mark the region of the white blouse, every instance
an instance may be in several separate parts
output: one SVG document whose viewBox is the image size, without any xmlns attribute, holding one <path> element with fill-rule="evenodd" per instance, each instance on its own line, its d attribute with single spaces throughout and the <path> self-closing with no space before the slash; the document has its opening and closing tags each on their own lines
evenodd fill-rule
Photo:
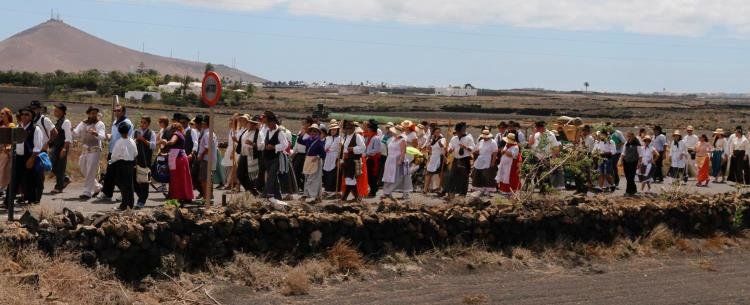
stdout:
<svg viewBox="0 0 750 305">
<path fill-rule="evenodd" d="M 474 163 L 474 168 L 479 169 L 486 169 L 491 167 L 492 157 L 494 153 L 498 152 L 498 148 L 497 143 L 494 139 L 484 140 L 479 142 L 478 146 L 478 150 L 479 154 Z"/>
</svg>

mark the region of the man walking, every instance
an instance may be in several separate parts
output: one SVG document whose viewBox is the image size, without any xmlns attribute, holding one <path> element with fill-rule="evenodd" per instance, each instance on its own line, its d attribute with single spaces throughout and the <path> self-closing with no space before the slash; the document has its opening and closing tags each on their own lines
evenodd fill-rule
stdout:
<svg viewBox="0 0 750 305">
<path fill-rule="evenodd" d="M 49 146 L 50 156 L 53 166 L 52 171 L 56 178 L 56 182 L 52 194 L 62 193 L 66 186 L 69 184 L 70 180 L 66 173 L 68 152 L 72 141 L 72 127 L 71 123 L 66 117 L 67 108 L 65 104 L 60 103 L 56 105 L 55 104 L 54 115 L 57 119 L 54 129 L 56 130 L 55 134 L 50 141 Z"/>
<path fill-rule="evenodd" d="M 108 137 L 110 140 L 109 147 L 109 151 L 107 159 L 108 163 L 107 169 L 105 175 L 102 191 L 102 200 L 111 202 L 114 191 L 114 188 L 116 184 L 116 171 L 110 169 L 112 163 L 110 162 L 112 153 L 118 141 L 123 138 L 120 132 L 120 125 L 128 125 L 127 131 L 128 130 L 127 138 L 132 139 L 134 132 L 133 125 L 129 118 L 127 118 L 125 106 L 117 105 L 113 110 L 113 115 L 115 119 L 111 128 L 111 133 Z"/>
<path fill-rule="evenodd" d="M 156 137 L 154 132 L 150 130 L 151 118 L 147 116 L 143 116 L 140 121 L 140 128 L 135 131 L 135 140 L 138 154 L 135 161 L 137 168 L 135 169 L 148 169 L 150 166 L 154 151 L 156 147 Z M 136 176 L 134 182 L 135 194 L 136 192 L 138 198 L 136 208 L 142 208 L 145 206 L 149 193 L 149 182 L 138 183 Z"/>
<path fill-rule="evenodd" d="M 73 135 L 82 143 L 81 156 L 79 159 L 79 167 L 85 179 L 82 195 L 79 196 L 80 199 L 87 200 L 98 195 L 102 188 L 97 179 L 99 172 L 99 163 L 102 150 L 102 142 L 106 137 L 104 123 L 98 119 L 99 109 L 91 106 L 86 110 L 87 119 L 79 123 L 73 131 Z"/>
<path fill-rule="evenodd" d="M 21 143 L 16 144 L 16 156 L 14 168 L 16 180 L 15 178 L 9 188 L 17 192 L 20 189 L 24 197 L 20 203 L 39 204 L 42 194 L 42 178 L 43 172 L 36 169 L 35 163 L 38 155 L 42 152 L 43 142 L 42 129 L 32 122 L 33 111 L 28 108 L 24 108 L 19 111 L 19 127 L 27 131 L 25 140 Z"/>
<path fill-rule="evenodd" d="M 653 130 L 654 134 L 654 139 L 652 143 L 658 154 L 656 161 L 653 177 L 655 183 L 663 183 L 664 179 L 663 167 L 663 163 L 665 156 L 666 148 L 668 144 L 667 139 L 663 132 L 662 128 L 659 126 L 654 126 Z"/>
</svg>

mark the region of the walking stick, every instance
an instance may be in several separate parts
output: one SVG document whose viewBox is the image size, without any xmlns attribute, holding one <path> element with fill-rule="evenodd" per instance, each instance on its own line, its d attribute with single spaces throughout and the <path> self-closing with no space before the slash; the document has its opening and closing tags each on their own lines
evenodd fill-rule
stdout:
<svg viewBox="0 0 750 305">
<path fill-rule="evenodd" d="M 342 136 L 343 125 L 345 124 L 346 120 L 342 120 L 342 123 L 339 127 L 338 136 L 340 140 L 338 145 L 339 145 L 338 149 L 339 153 L 337 157 L 336 163 L 337 167 L 335 181 L 336 179 L 335 189 L 335 193 L 338 194 L 340 193 L 340 184 L 342 177 L 340 176 L 341 172 L 341 167 L 343 166 L 343 162 L 341 162 L 343 159 L 343 152 L 344 140 Z"/>
</svg>

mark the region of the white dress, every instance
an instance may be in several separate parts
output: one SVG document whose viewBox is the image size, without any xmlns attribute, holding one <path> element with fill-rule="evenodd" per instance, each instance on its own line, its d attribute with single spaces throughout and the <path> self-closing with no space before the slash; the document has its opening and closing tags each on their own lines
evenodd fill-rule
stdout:
<svg viewBox="0 0 750 305">
<path fill-rule="evenodd" d="M 510 147 L 503 150 L 501 158 L 498 167 L 498 171 L 495 180 L 499 183 L 510 184 L 510 176 L 512 165 L 514 160 L 518 158 L 519 150 L 518 145 L 514 145 Z M 512 157 L 505 156 L 505 152 L 511 152 Z"/>
<path fill-rule="evenodd" d="M 444 148 L 446 144 L 446 138 L 441 138 L 437 141 L 431 146 L 430 158 L 426 170 L 430 173 L 435 173 L 439 171 L 441 164 L 441 160 L 444 154 Z"/>
<path fill-rule="evenodd" d="M 674 145 L 674 141 L 670 142 L 670 147 L 671 167 L 678 168 L 685 168 L 686 164 L 687 154 L 687 149 L 684 141 L 679 141 L 678 145 Z"/>
<path fill-rule="evenodd" d="M 221 161 L 221 165 L 224 167 L 229 167 L 233 166 L 233 162 L 232 155 L 235 154 L 235 144 L 233 138 L 236 132 L 235 130 L 229 130 L 228 135 L 228 142 L 226 150 Z"/>
<path fill-rule="evenodd" d="M 652 178 L 648 175 L 652 172 L 651 171 L 653 164 L 653 159 L 654 153 L 657 153 L 655 148 L 651 145 L 647 146 L 639 146 L 639 154 L 641 158 L 641 163 L 637 170 L 637 175 L 644 177 L 639 182 L 651 182 Z"/>
<path fill-rule="evenodd" d="M 413 188 L 411 180 L 411 175 L 409 169 L 409 162 L 405 160 L 401 163 L 398 162 L 403 153 L 401 147 L 402 143 L 405 141 L 403 137 L 389 138 L 388 147 L 388 156 L 385 163 L 383 176 L 382 180 L 384 183 L 383 191 L 385 195 L 389 195 L 394 191 L 411 192 Z"/>
<path fill-rule="evenodd" d="M 496 143 L 494 139 L 487 139 L 479 142 L 478 147 L 479 154 L 474 163 L 474 168 L 481 170 L 490 168 L 492 161 L 492 155 L 498 151 L 497 141 Z"/>
<path fill-rule="evenodd" d="M 326 136 L 325 142 L 324 149 L 325 147 L 326 156 L 323 165 L 323 170 L 327 172 L 333 171 L 336 167 L 336 162 L 338 158 L 340 149 L 341 149 L 340 144 L 340 139 L 341 139 L 338 135 L 334 137 L 332 136 Z"/>
</svg>

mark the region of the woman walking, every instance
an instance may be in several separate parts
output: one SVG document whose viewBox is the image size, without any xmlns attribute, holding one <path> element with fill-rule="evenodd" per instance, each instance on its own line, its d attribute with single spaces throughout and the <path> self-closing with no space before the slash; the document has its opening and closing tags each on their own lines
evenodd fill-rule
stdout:
<svg viewBox="0 0 750 305">
<path fill-rule="evenodd" d="M 328 198 L 334 196 L 337 191 L 337 181 L 340 181 L 339 168 L 338 164 L 340 155 L 341 145 L 339 134 L 339 124 L 333 121 L 328 128 L 328 134 L 325 138 L 324 150 L 326 154 L 323 165 L 323 175 L 324 197 Z"/>
<path fill-rule="evenodd" d="M 318 124 L 314 123 L 308 127 L 306 132 L 309 137 L 301 140 L 301 142 L 306 148 L 305 158 L 303 166 L 304 181 L 303 198 L 306 198 L 306 203 L 314 204 L 319 203 L 321 199 L 322 183 L 322 160 L 326 157 L 324 139 L 321 139 L 321 131 Z"/>
<path fill-rule="evenodd" d="M 389 130 L 392 135 L 387 145 L 388 149 L 388 155 L 386 161 L 382 180 L 384 184 L 383 191 L 383 197 L 393 199 L 392 193 L 395 191 L 401 191 L 403 194 L 403 199 L 408 199 L 408 195 L 412 190 L 412 186 L 411 177 L 409 169 L 409 162 L 405 159 L 407 154 L 406 152 L 408 144 L 401 125 L 389 128 Z"/>
<path fill-rule="evenodd" d="M 429 160 L 426 169 L 427 173 L 425 176 L 424 194 L 432 192 L 440 192 L 437 190 L 431 188 L 433 184 L 441 185 L 442 175 L 444 163 L 444 153 L 446 145 L 446 140 L 443 136 L 440 128 L 436 126 L 432 129 L 430 138 L 426 144 L 426 149 L 429 153 Z"/>
<path fill-rule="evenodd" d="M 643 145 L 639 148 L 640 161 L 637 174 L 641 183 L 642 188 L 642 192 L 651 192 L 651 184 L 653 181 L 653 176 L 655 168 L 656 159 L 658 158 L 659 154 L 657 150 L 653 146 L 651 136 L 645 135 L 642 139 Z"/>
<path fill-rule="evenodd" d="M 711 154 L 711 175 L 714 179 L 714 183 L 725 183 L 725 166 L 727 161 L 726 152 L 726 147 L 728 143 L 724 135 L 724 130 L 721 128 L 717 128 L 714 132 L 713 150 Z"/>
<path fill-rule="evenodd" d="M 508 133 L 507 136 L 502 138 L 504 145 L 502 151 L 497 173 L 495 179 L 499 186 L 500 191 L 504 196 L 509 197 L 514 193 L 520 189 L 521 185 L 520 172 L 519 168 L 522 161 L 519 147 L 514 133 Z"/>
<path fill-rule="evenodd" d="M 611 157 L 614 153 L 616 149 L 615 143 L 611 140 L 607 131 L 601 131 L 599 134 L 599 140 L 595 143 L 593 153 L 599 158 L 598 173 L 599 171 L 598 186 L 598 191 L 605 191 L 608 189 L 614 190 L 613 179 L 611 175 Z"/>
<path fill-rule="evenodd" d="M 710 160 L 709 155 L 712 149 L 712 146 L 705 134 L 704 134 L 699 137 L 699 141 L 695 148 L 696 158 L 696 166 L 697 170 L 696 181 L 697 179 L 696 186 L 701 187 L 707 187 L 710 180 L 709 172 L 710 166 Z"/>
<path fill-rule="evenodd" d="M 632 132 L 627 133 L 626 141 L 620 161 L 622 162 L 627 184 L 625 194 L 627 196 L 634 196 L 637 192 L 637 187 L 635 179 L 638 165 L 641 164 L 640 147 L 641 146 L 640 142 Z"/>
<path fill-rule="evenodd" d="M 472 178 L 473 187 L 480 191 L 480 196 L 487 196 L 497 188 L 497 184 L 493 179 L 496 175 L 496 167 L 491 166 L 496 163 L 498 148 L 497 142 L 492 138 L 489 129 L 485 128 L 479 138 L 478 149 L 473 153 L 477 156 L 474 163 L 474 170 Z"/>
<path fill-rule="evenodd" d="M 172 123 L 172 135 L 170 141 L 161 140 L 161 143 L 169 153 L 168 161 L 170 172 L 170 176 L 169 189 L 167 198 L 177 200 L 182 204 L 191 202 L 194 197 L 192 181 L 190 174 L 190 169 L 188 159 L 184 148 L 185 144 L 184 127 L 179 123 Z"/>
<path fill-rule="evenodd" d="M 237 167 L 238 155 L 236 151 L 237 142 L 233 140 L 238 137 L 237 133 L 239 124 L 238 120 L 239 114 L 235 113 L 229 120 L 227 140 L 227 146 L 223 157 L 221 161 L 221 169 L 224 177 L 226 177 L 226 182 L 223 188 L 227 190 L 237 190 L 238 192 L 240 186 L 237 177 Z"/>
<path fill-rule="evenodd" d="M 10 182 L 11 170 L 10 162 L 11 157 L 10 154 L 11 150 L 11 146 L 4 144 L 0 144 L 0 195 L 3 195 Z M 0 128 L 15 128 L 15 124 L 13 122 L 13 116 L 11 110 L 7 108 L 3 108 L 0 112 Z"/>
</svg>

